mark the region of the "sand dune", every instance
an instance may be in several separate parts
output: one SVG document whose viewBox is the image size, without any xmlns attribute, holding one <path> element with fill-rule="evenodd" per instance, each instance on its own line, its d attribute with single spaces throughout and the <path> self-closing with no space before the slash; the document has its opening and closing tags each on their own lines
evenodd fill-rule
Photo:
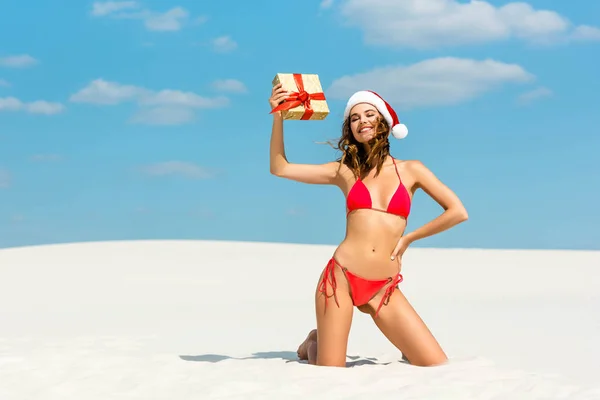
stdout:
<svg viewBox="0 0 600 400">
<path fill-rule="evenodd" d="M 401 362 L 401 354 L 387 342 L 367 316 L 356 311 L 350 339 L 346 369 L 313 367 L 297 360 L 295 352 L 298 344 L 314 326 L 313 295 L 318 275 L 335 248 L 330 246 L 191 241 L 137 241 L 129 242 L 84 243 L 7 249 L 0 251 L 0 400 L 104 399 L 397 399 L 600 399 L 600 252 L 410 249 L 405 256 L 402 289 L 451 357 L 450 364 L 433 368 L 418 368 Z"/>
</svg>

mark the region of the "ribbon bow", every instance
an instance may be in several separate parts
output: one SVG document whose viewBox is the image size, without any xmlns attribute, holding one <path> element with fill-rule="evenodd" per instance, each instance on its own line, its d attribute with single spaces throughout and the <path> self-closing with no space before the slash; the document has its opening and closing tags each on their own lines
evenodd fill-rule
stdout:
<svg viewBox="0 0 600 400">
<path fill-rule="evenodd" d="M 279 105 L 270 112 L 273 113 L 278 111 L 287 110 L 303 105 L 304 109 L 304 113 L 300 119 L 303 120 L 309 120 L 314 112 L 311 105 L 311 100 L 326 100 L 325 96 L 323 92 L 313 93 L 308 93 L 304 88 L 303 78 L 301 74 L 292 74 L 298 90 L 297 92 L 293 92 Z"/>
</svg>

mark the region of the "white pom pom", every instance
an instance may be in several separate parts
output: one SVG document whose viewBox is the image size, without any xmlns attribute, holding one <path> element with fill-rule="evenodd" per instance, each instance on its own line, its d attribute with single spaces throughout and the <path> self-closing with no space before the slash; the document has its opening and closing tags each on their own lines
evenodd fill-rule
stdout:
<svg viewBox="0 0 600 400">
<path fill-rule="evenodd" d="M 392 135 L 397 139 L 402 139 L 406 137 L 408 133 L 408 130 L 405 124 L 399 124 L 395 126 L 394 126 L 392 130 Z"/>
</svg>

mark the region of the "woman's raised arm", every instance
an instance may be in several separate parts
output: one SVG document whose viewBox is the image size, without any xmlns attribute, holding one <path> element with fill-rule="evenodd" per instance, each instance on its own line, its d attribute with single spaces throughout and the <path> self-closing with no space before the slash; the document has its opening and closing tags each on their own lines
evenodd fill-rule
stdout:
<svg viewBox="0 0 600 400">
<path fill-rule="evenodd" d="M 339 162 L 331 162 L 323 164 L 299 164 L 291 163 L 286 159 L 283 135 L 283 118 L 280 112 L 275 112 L 273 115 L 273 122 L 270 145 L 270 171 L 273 175 L 284 178 L 305 183 L 314 184 L 336 184 L 338 178 Z M 271 107 L 274 108 L 288 95 L 279 83 L 278 85 L 274 86 L 270 100 Z"/>
</svg>

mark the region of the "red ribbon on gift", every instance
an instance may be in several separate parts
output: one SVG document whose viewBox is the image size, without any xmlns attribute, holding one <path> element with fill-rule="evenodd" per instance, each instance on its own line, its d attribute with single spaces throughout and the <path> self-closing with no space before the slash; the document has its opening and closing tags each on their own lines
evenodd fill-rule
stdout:
<svg viewBox="0 0 600 400">
<path fill-rule="evenodd" d="M 283 103 L 279 105 L 270 112 L 272 113 L 284 110 L 288 110 L 303 105 L 304 109 L 304 113 L 300 119 L 303 120 L 309 120 L 314 113 L 311 104 L 311 100 L 326 100 L 325 96 L 323 92 L 313 93 L 309 93 L 305 91 L 302 76 L 301 74 L 293 74 L 294 79 L 298 90 L 297 92 L 293 92 L 287 97 Z"/>
</svg>

